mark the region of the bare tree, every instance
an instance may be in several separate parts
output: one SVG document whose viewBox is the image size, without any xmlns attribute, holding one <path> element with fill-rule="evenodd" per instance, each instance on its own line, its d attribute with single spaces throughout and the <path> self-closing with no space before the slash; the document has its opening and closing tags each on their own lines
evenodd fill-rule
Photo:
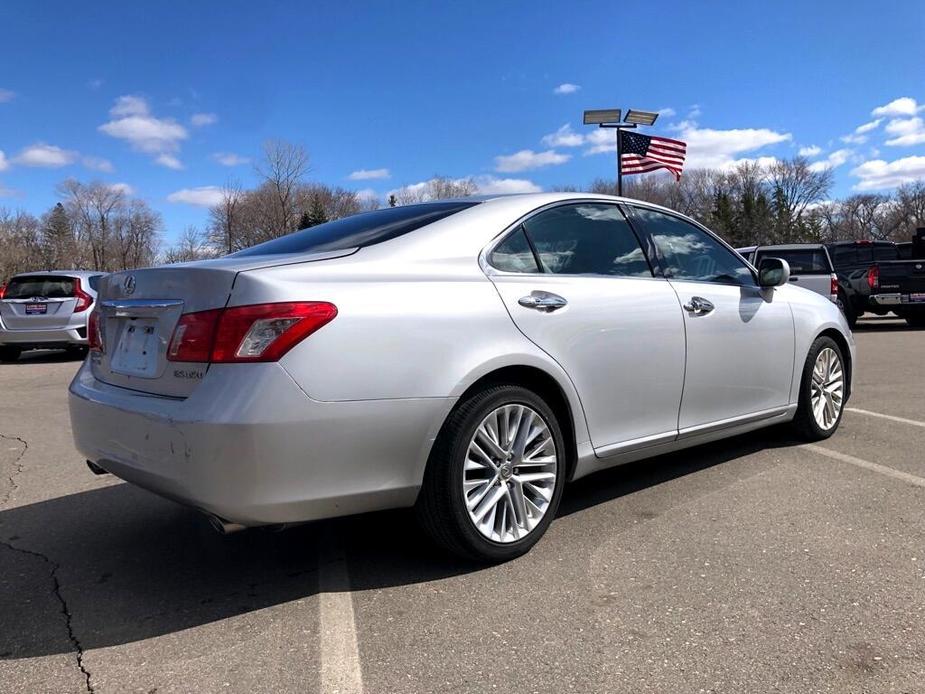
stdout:
<svg viewBox="0 0 925 694">
<path fill-rule="evenodd" d="M 393 193 L 399 206 L 441 199 L 464 197 L 474 195 L 478 189 L 477 185 L 472 178 L 453 179 L 443 176 L 435 176 L 428 181 L 403 187 Z"/>
<path fill-rule="evenodd" d="M 195 261 L 214 257 L 215 253 L 210 246 L 206 235 L 202 234 L 195 226 L 188 226 L 173 245 L 166 250 L 162 259 L 163 263 L 175 263 Z"/>
<path fill-rule="evenodd" d="M 271 227 L 276 237 L 289 233 L 295 229 L 298 218 L 295 207 L 297 189 L 309 170 L 309 155 L 303 146 L 279 140 L 271 140 L 264 143 L 263 150 L 263 160 L 255 168 L 267 187 L 272 191 L 274 200 L 274 216 Z"/>
<path fill-rule="evenodd" d="M 155 261 L 160 242 L 160 230 L 163 222 L 160 214 L 150 208 L 144 201 L 135 199 L 123 205 L 113 217 L 112 223 L 114 251 L 118 254 L 116 268 L 121 269 L 132 269 L 152 265 Z"/>
<path fill-rule="evenodd" d="M 213 246 L 229 254 L 244 247 L 240 243 L 242 235 L 243 208 L 245 201 L 245 194 L 238 182 L 231 180 L 222 187 L 222 199 L 220 203 L 209 210 L 208 237 Z"/>
<path fill-rule="evenodd" d="M 11 276 L 20 272 L 47 269 L 43 267 L 41 233 L 39 221 L 32 215 L 22 211 L 13 212 L 0 207 L 0 276 L 0 284 L 5 283 Z"/>
<path fill-rule="evenodd" d="M 108 255 L 112 225 L 112 215 L 125 203 L 125 194 L 123 190 L 98 181 L 85 184 L 73 179 L 66 179 L 59 187 L 59 191 L 65 198 L 65 208 L 77 230 L 78 242 L 89 250 L 89 266 L 95 270 L 109 270 L 113 268 Z"/>
</svg>

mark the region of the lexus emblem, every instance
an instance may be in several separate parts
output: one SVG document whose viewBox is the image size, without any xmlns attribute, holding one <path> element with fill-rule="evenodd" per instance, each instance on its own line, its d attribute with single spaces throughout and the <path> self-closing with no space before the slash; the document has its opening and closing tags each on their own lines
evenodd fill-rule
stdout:
<svg viewBox="0 0 925 694">
<path fill-rule="evenodd" d="M 130 295 L 134 293 L 136 286 L 136 280 L 134 275 L 130 275 L 125 278 L 123 285 L 123 290 L 126 295 Z"/>
</svg>

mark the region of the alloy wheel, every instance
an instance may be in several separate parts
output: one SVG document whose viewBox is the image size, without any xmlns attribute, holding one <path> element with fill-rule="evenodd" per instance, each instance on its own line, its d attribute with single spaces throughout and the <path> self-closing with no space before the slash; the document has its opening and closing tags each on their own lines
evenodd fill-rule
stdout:
<svg viewBox="0 0 925 694">
<path fill-rule="evenodd" d="M 524 538 L 533 530 L 546 513 L 554 494 L 558 471 L 558 457 L 554 439 L 547 423 L 539 413 L 526 405 L 508 404 L 496 408 L 483 419 L 470 440 L 464 464 L 463 495 L 470 519 L 481 535 L 490 540 L 501 543 L 510 543 Z"/>
<path fill-rule="evenodd" d="M 811 404 L 814 417 L 819 427 L 825 431 L 832 429 L 837 422 L 843 405 L 844 385 L 844 377 L 841 361 L 836 351 L 829 347 L 825 347 L 817 355 L 812 374 L 811 389 Z"/>
</svg>

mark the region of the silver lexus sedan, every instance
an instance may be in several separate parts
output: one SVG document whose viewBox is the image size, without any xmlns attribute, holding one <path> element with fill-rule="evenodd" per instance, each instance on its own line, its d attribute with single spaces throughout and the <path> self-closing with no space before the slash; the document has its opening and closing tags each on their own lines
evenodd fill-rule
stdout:
<svg viewBox="0 0 925 694">
<path fill-rule="evenodd" d="M 850 391 L 855 351 L 853 337 L 835 303 L 788 283 L 787 262 L 768 257 L 755 269 L 708 229 L 670 210 L 627 199 L 568 192 L 432 202 L 373 211 L 307 229 L 219 259 L 108 275 L 90 325 L 91 354 L 70 385 L 70 408 L 76 444 L 96 473 L 106 472 L 206 513 L 221 530 L 291 523 L 413 505 L 433 538 L 457 554 L 484 561 L 503 561 L 524 553 L 540 538 L 556 514 L 565 483 L 601 469 L 788 421 L 805 440 L 824 439 L 836 431 Z"/>
</svg>

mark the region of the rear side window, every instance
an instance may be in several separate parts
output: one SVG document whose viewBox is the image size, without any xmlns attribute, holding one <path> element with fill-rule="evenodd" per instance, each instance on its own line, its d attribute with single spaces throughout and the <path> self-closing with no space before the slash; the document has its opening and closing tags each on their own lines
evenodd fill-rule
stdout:
<svg viewBox="0 0 925 694">
<path fill-rule="evenodd" d="M 73 278 L 61 276 L 26 276 L 12 278 L 8 284 L 4 295 L 5 299 L 26 299 L 35 297 L 54 298 L 68 298 L 74 296 L 75 282 Z"/>
<path fill-rule="evenodd" d="M 510 235 L 496 247 L 489 257 L 490 264 L 496 268 L 506 272 L 529 273 L 536 273 L 540 272 L 536 259 L 526 237 L 522 225 L 518 230 Z"/>
<path fill-rule="evenodd" d="M 318 225 L 272 240 L 232 254 L 234 257 L 336 251 L 368 246 L 396 238 L 478 204 L 477 202 L 456 202 L 428 203 L 389 208 L 359 214 Z"/>
<path fill-rule="evenodd" d="M 651 270 L 635 235 L 617 206 L 592 203 L 557 206 L 538 214 L 525 221 L 524 228 L 537 253 L 543 272 L 558 274 L 588 274 L 627 277 L 652 277 Z"/>
<path fill-rule="evenodd" d="M 756 266 L 765 258 L 779 258 L 787 261 L 790 267 L 791 273 L 795 275 L 832 274 L 824 249 L 777 250 L 769 249 L 756 252 Z"/>
</svg>

